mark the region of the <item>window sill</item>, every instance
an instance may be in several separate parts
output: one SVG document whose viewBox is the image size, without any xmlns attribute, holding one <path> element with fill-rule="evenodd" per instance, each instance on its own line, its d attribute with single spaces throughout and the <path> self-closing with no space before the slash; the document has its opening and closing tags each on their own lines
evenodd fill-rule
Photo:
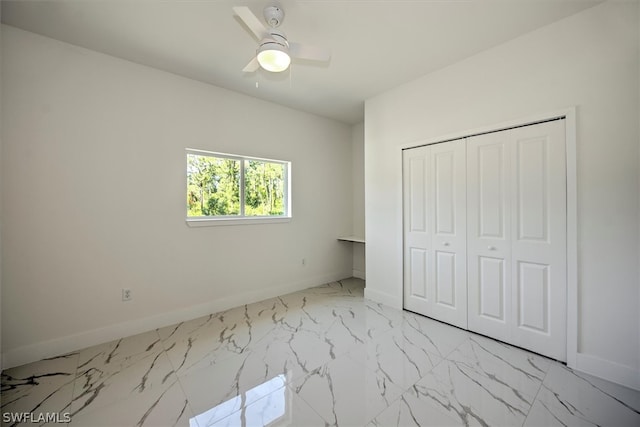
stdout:
<svg viewBox="0 0 640 427">
<path fill-rule="evenodd" d="M 260 217 L 250 218 L 246 217 L 244 218 L 186 218 L 186 224 L 190 227 L 199 227 L 220 226 L 243 225 L 264 224 L 281 223 L 290 222 L 292 217 Z"/>
</svg>

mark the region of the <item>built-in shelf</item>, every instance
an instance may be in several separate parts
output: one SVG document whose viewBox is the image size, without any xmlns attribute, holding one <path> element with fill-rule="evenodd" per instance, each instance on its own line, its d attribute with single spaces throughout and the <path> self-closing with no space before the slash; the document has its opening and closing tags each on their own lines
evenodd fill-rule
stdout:
<svg viewBox="0 0 640 427">
<path fill-rule="evenodd" d="M 342 241 L 346 241 L 360 243 L 365 243 L 365 239 L 361 237 L 353 236 L 341 236 L 343 237 L 338 237 L 338 240 Z"/>
</svg>

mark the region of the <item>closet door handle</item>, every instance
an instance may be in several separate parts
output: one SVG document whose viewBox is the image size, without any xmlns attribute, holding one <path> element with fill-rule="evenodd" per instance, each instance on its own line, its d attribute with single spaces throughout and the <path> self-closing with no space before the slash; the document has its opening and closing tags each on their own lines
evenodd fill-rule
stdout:
<svg viewBox="0 0 640 427">
<path fill-rule="evenodd" d="M 444 241 L 443 246 L 448 246 L 451 244 L 449 242 L 445 242 Z"/>
<path fill-rule="evenodd" d="M 493 251 L 495 251 L 497 248 L 494 246 L 488 246 L 488 250 Z"/>
</svg>

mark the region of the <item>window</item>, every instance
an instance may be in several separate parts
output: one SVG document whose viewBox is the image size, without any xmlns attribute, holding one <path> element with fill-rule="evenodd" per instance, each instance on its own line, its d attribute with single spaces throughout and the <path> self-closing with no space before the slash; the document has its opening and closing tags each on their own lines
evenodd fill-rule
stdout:
<svg viewBox="0 0 640 427">
<path fill-rule="evenodd" d="M 248 222 L 262 219 L 271 221 L 275 219 L 290 218 L 291 214 L 290 203 L 290 162 L 277 160 L 264 159 L 187 149 L 187 164 L 187 221 L 197 222 L 201 221 L 238 222 Z"/>
</svg>

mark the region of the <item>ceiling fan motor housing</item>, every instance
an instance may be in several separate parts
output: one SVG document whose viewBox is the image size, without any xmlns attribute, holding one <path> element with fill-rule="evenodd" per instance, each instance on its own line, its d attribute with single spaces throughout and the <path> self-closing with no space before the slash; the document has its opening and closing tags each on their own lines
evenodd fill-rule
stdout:
<svg viewBox="0 0 640 427">
<path fill-rule="evenodd" d="M 276 6 L 266 6 L 263 12 L 265 20 L 271 28 L 275 28 L 279 26 L 282 22 L 284 18 L 284 11 L 280 7 Z"/>
<path fill-rule="evenodd" d="M 234 12 L 244 23 L 253 34 L 260 41 L 255 56 L 243 70 L 245 72 L 255 72 L 261 67 L 267 71 L 278 72 L 286 70 L 294 58 L 313 61 L 328 61 L 331 56 L 330 51 L 323 48 L 296 43 L 289 44 L 287 37 L 278 27 L 282 24 L 284 17 L 284 10 L 275 3 L 263 9 L 265 21 L 268 25 L 264 25 L 248 7 L 244 6 L 233 7 Z"/>
<path fill-rule="evenodd" d="M 289 45 L 285 33 L 280 30 L 273 28 L 268 31 L 270 36 L 270 37 L 262 40 L 260 44 L 263 45 L 269 43 L 275 43 L 280 45 L 288 49 Z"/>
</svg>

